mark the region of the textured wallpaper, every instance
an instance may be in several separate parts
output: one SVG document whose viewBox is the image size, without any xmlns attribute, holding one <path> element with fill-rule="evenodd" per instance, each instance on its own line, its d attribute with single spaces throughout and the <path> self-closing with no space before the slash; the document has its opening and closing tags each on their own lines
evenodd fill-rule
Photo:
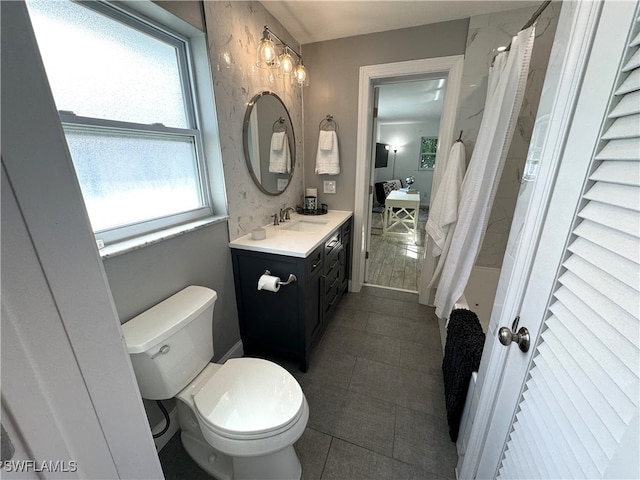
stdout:
<svg viewBox="0 0 640 480">
<path fill-rule="evenodd" d="M 211 59 L 213 79 L 229 213 L 229 232 L 231 241 L 270 221 L 270 216 L 285 206 L 294 206 L 301 203 L 303 178 L 302 155 L 302 89 L 282 79 L 269 80 L 268 71 L 255 67 L 257 47 L 265 25 L 299 52 L 299 45 L 280 24 L 260 3 L 235 1 L 225 2 L 204 2 L 205 16 Z M 279 196 L 272 196 L 262 193 L 254 184 L 245 162 L 242 136 L 243 122 L 247 104 L 255 94 L 267 90 L 276 93 L 286 104 L 290 114 L 296 139 L 296 154 L 293 177 L 287 190 Z"/>
</svg>

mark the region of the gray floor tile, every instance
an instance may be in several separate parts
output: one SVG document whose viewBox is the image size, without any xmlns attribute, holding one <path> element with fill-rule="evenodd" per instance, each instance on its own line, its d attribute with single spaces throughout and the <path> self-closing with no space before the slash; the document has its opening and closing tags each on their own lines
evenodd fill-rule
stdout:
<svg viewBox="0 0 640 480">
<path fill-rule="evenodd" d="M 355 365 L 356 357 L 340 350 L 335 350 L 328 348 L 321 343 L 313 350 L 310 358 L 308 371 L 304 373 L 299 370 L 296 365 L 290 371 L 294 377 L 300 381 L 303 379 L 308 382 L 312 382 L 321 385 L 330 385 L 345 389 L 349 387 L 353 371 Z"/>
<path fill-rule="evenodd" d="M 322 478 L 322 480 L 388 480 L 393 479 L 393 460 L 389 457 L 379 454 L 336 438 L 333 438 Z"/>
<path fill-rule="evenodd" d="M 369 332 L 380 335 L 384 335 L 404 340 L 409 340 L 416 343 L 427 344 L 433 344 L 433 338 L 440 334 L 424 321 L 419 321 L 412 318 L 403 318 L 399 316 L 385 315 L 374 313 L 370 313 L 369 320 L 366 329 Z"/>
<path fill-rule="evenodd" d="M 358 357 L 350 386 L 350 391 L 366 395 L 420 411 L 437 415 L 444 415 L 444 388 L 441 376 L 433 375 L 418 371 L 395 366 Z"/>
<path fill-rule="evenodd" d="M 347 328 L 364 331 L 368 322 L 370 312 L 361 310 L 357 310 L 343 307 L 340 303 L 330 323 Z"/>
<path fill-rule="evenodd" d="M 299 440 L 293 445 L 301 463 L 304 480 L 320 480 L 328 454 L 331 441 L 331 436 L 325 434 L 310 428 L 307 428 Z"/>
<path fill-rule="evenodd" d="M 444 480 L 451 477 L 444 477 L 425 470 L 423 468 L 394 459 L 393 464 L 393 474 L 392 478 L 395 480 Z"/>
<path fill-rule="evenodd" d="M 360 309 L 381 314 L 392 315 L 402 310 L 405 302 L 398 300 L 391 299 L 374 296 L 369 296 L 363 303 L 363 305 Z"/>
<path fill-rule="evenodd" d="M 400 346 L 401 350 L 400 357 L 400 367 L 407 368 L 413 370 L 417 370 L 431 375 L 442 376 L 442 366 L 443 356 L 439 336 L 426 344 L 421 344 L 409 341 L 401 341 Z"/>
<path fill-rule="evenodd" d="M 378 399 L 327 386 L 321 387 L 314 384 L 304 384 L 303 388 L 309 404 L 310 414 L 308 426 L 322 432 L 388 456 L 392 456 L 393 448 L 395 421 L 395 405 Z"/>
<path fill-rule="evenodd" d="M 429 321 L 437 326 L 437 318 L 435 315 L 435 308 L 426 305 L 422 305 L 417 302 L 404 302 L 403 306 L 402 315 L 403 317 L 418 320 L 425 321 Z"/>
<path fill-rule="evenodd" d="M 441 415 L 433 415 L 401 407 L 398 407 L 397 412 L 396 428 L 394 450 L 394 458 L 420 467 L 429 472 L 448 478 L 455 478 L 455 466 L 457 462 L 457 456 L 455 444 L 450 440 L 446 419 Z"/>
<path fill-rule="evenodd" d="M 329 325 L 322 341 L 322 347 L 337 351 L 344 352 L 354 356 L 375 360 L 382 362 L 398 365 L 400 360 L 400 348 L 398 340 L 388 336 L 378 335 L 364 331 L 364 332 L 342 327 L 338 325 Z"/>
</svg>

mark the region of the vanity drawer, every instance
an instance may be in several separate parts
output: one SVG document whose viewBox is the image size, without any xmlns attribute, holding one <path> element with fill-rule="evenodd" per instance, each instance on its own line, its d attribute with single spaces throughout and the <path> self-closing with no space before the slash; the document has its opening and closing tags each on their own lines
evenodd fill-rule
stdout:
<svg viewBox="0 0 640 480">
<path fill-rule="evenodd" d="M 325 276 L 325 286 L 324 290 L 328 295 L 328 292 L 341 282 L 340 274 L 342 270 L 339 264 Z"/>
<path fill-rule="evenodd" d="M 324 263 L 324 273 L 326 277 L 332 272 L 338 268 L 340 264 L 340 255 L 339 255 L 342 250 L 341 245 L 333 249 L 329 255 L 325 256 Z"/>
<path fill-rule="evenodd" d="M 307 278 L 311 278 L 322 271 L 323 263 L 323 252 L 324 246 L 321 245 L 309 255 L 305 261 L 305 269 Z"/>
<path fill-rule="evenodd" d="M 323 308 L 325 317 L 329 316 L 333 309 L 337 304 L 340 298 L 341 294 L 341 287 L 340 283 L 336 279 L 334 287 L 328 289 L 325 295 L 323 303 Z"/>
<path fill-rule="evenodd" d="M 341 233 L 338 229 L 325 243 L 324 249 L 325 253 L 325 258 L 329 258 L 333 253 L 341 244 Z"/>
<path fill-rule="evenodd" d="M 343 244 L 347 242 L 347 241 L 351 236 L 352 224 L 351 220 L 349 220 L 343 224 L 341 228 L 341 239 Z"/>
</svg>

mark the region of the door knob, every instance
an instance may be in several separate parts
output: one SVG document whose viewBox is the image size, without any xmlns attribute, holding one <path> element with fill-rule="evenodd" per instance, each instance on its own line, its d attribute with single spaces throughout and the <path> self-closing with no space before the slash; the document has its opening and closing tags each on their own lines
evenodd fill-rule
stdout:
<svg viewBox="0 0 640 480">
<path fill-rule="evenodd" d="M 528 330 L 524 327 L 520 328 L 517 333 L 513 333 L 508 327 L 501 327 L 498 332 L 498 336 L 500 343 L 506 346 L 510 345 L 513 342 L 517 343 L 519 347 L 522 352 L 526 352 L 529 350 L 530 342 L 530 336 Z"/>
</svg>

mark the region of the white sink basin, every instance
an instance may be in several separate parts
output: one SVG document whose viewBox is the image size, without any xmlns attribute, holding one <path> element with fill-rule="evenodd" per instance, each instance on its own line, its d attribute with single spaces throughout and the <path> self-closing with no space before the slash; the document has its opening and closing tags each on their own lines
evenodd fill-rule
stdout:
<svg viewBox="0 0 640 480">
<path fill-rule="evenodd" d="M 324 221 L 298 220 L 297 222 L 282 226 L 282 229 L 287 230 L 293 231 L 308 232 L 315 232 L 319 231 L 319 230 L 328 223 Z"/>
</svg>

